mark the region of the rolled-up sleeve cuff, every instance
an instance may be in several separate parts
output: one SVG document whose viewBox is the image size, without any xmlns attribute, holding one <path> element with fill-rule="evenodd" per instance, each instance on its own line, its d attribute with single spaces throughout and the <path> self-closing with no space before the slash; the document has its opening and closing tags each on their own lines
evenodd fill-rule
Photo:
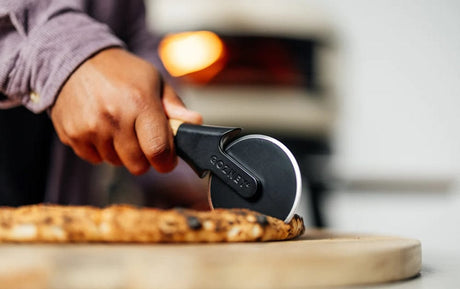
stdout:
<svg viewBox="0 0 460 289">
<path fill-rule="evenodd" d="M 78 12 L 69 12 L 51 19 L 43 25 L 30 32 L 27 38 L 27 45 L 20 52 L 18 69 L 27 69 L 30 77 L 22 80 L 29 82 L 21 85 L 28 85 L 29 94 L 22 97 L 21 101 L 23 105 L 33 112 L 41 112 L 52 106 L 60 90 L 65 82 L 81 63 L 96 53 L 106 48 L 113 47 L 121 47 L 125 46 L 110 30 L 106 25 L 99 23 L 82 13 Z M 18 73 L 15 75 L 24 75 L 24 73 Z"/>
</svg>

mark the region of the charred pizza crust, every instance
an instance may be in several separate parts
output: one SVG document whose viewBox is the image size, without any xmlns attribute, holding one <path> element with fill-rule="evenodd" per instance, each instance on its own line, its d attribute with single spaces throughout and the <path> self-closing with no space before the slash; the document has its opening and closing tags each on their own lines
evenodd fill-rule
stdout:
<svg viewBox="0 0 460 289">
<path fill-rule="evenodd" d="M 32 205 L 16 208 L 6 207 L 0 208 L 0 242 L 54 242 L 58 243 L 71 242 L 125 242 L 150 243 L 169 242 L 173 243 L 186 242 L 238 242 L 284 240 L 295 238 L 304 232 L 304 226 L 302 218 L 296 215 L 289 223 L 245 209 L 220 209 L 204 212 L 182 209 L 162 210 L 150 208 L 141 208 L 125 205 L 115 205 L 104 208 L 83 206 Z"/>
</svg>

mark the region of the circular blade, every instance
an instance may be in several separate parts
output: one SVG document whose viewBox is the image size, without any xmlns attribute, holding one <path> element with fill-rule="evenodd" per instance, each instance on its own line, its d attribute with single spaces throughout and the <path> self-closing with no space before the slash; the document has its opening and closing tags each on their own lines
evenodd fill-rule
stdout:
<svg viewBox="0 0 460 289">
<path fill-rule="evenodd" d="M 211 177 L 210 182 L 210 203 L 213 208 L 247 208 L 289 222 L 294 215 L 294 211 L 300 199 L 301 193 L 301 178 L 299 166 L 289 149 L 276 139 L 263 135 L 248 135 L 237 139 L 232 142 L 225 148 L 225 152 L 235 160 L 241 164 L 256 176 L 260 182 L 260 186 L 257 195 L 249 199 L 244 198 L 237 193 L 217 177 Z"/>
</svg>

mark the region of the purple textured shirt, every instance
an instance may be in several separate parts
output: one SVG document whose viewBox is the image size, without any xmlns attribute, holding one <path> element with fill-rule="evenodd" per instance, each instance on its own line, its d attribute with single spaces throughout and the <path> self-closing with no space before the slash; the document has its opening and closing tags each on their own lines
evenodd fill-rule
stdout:
<svg viewBox="0 0 460 289">
<path fill-rule="evenodd" d="M 149 60 L 154 62 L 154 38 L 146 31 L 144 3 L 140 0 L 0 0 L 0 90 L 7 98 L 0 101 L 0 108 L 7 108 L 19 105 L 23 105 L 33 112 L 39 112 L 43 111 L 53 104 L 55 98 L 66 79 L 84 60 L 102 49 L 113 46 L 125 46 L 131 51 Z"/>
<path fill-rule="evenodd" d="M 0 0 L 0 110 L 22 105 L 34 113 L 43 112 L 52 105 L 61 87 L 75 69 L 88 58 L 102 49 L 115 46 L 122 46 L 160 67 L 160 63 L 156 55 L 156 39 L 146 30 L 144 2 L 141 0 Z M 82 204 L 97 203 L 94 182 L 96 167 L 78 158 L 71 149 L 63 145 L 54 135 L 46 192 L 44 201 L 58 203 Z"/>
</svg>

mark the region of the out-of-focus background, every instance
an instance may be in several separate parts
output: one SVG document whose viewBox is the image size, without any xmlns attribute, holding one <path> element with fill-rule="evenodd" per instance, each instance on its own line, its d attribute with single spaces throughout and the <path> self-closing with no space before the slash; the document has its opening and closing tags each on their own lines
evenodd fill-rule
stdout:
<svg viewBox="0 0 460 289">
<path fill-rule="evenodd" d="M 301 211 L 310 226 L 324 226 L 342 231 L 379 233 L 419 238 L 424 246 L 449 249 L 460 242 L 460 112 L 460 16 L 460 1 L 421 1 L 257 0 L 250 1 L 202 0 L 197 1 L 175 0 L 148 0 L 147 4 L 149 27 L 161 37 L 159 52 L 169 73 L 188 106 L 203 113 L 206 123 L 241 126 L 248 132 L 266 133 L 281 139 L 293 150 L 300 164 L 305 184 Z"/>
</svg>

